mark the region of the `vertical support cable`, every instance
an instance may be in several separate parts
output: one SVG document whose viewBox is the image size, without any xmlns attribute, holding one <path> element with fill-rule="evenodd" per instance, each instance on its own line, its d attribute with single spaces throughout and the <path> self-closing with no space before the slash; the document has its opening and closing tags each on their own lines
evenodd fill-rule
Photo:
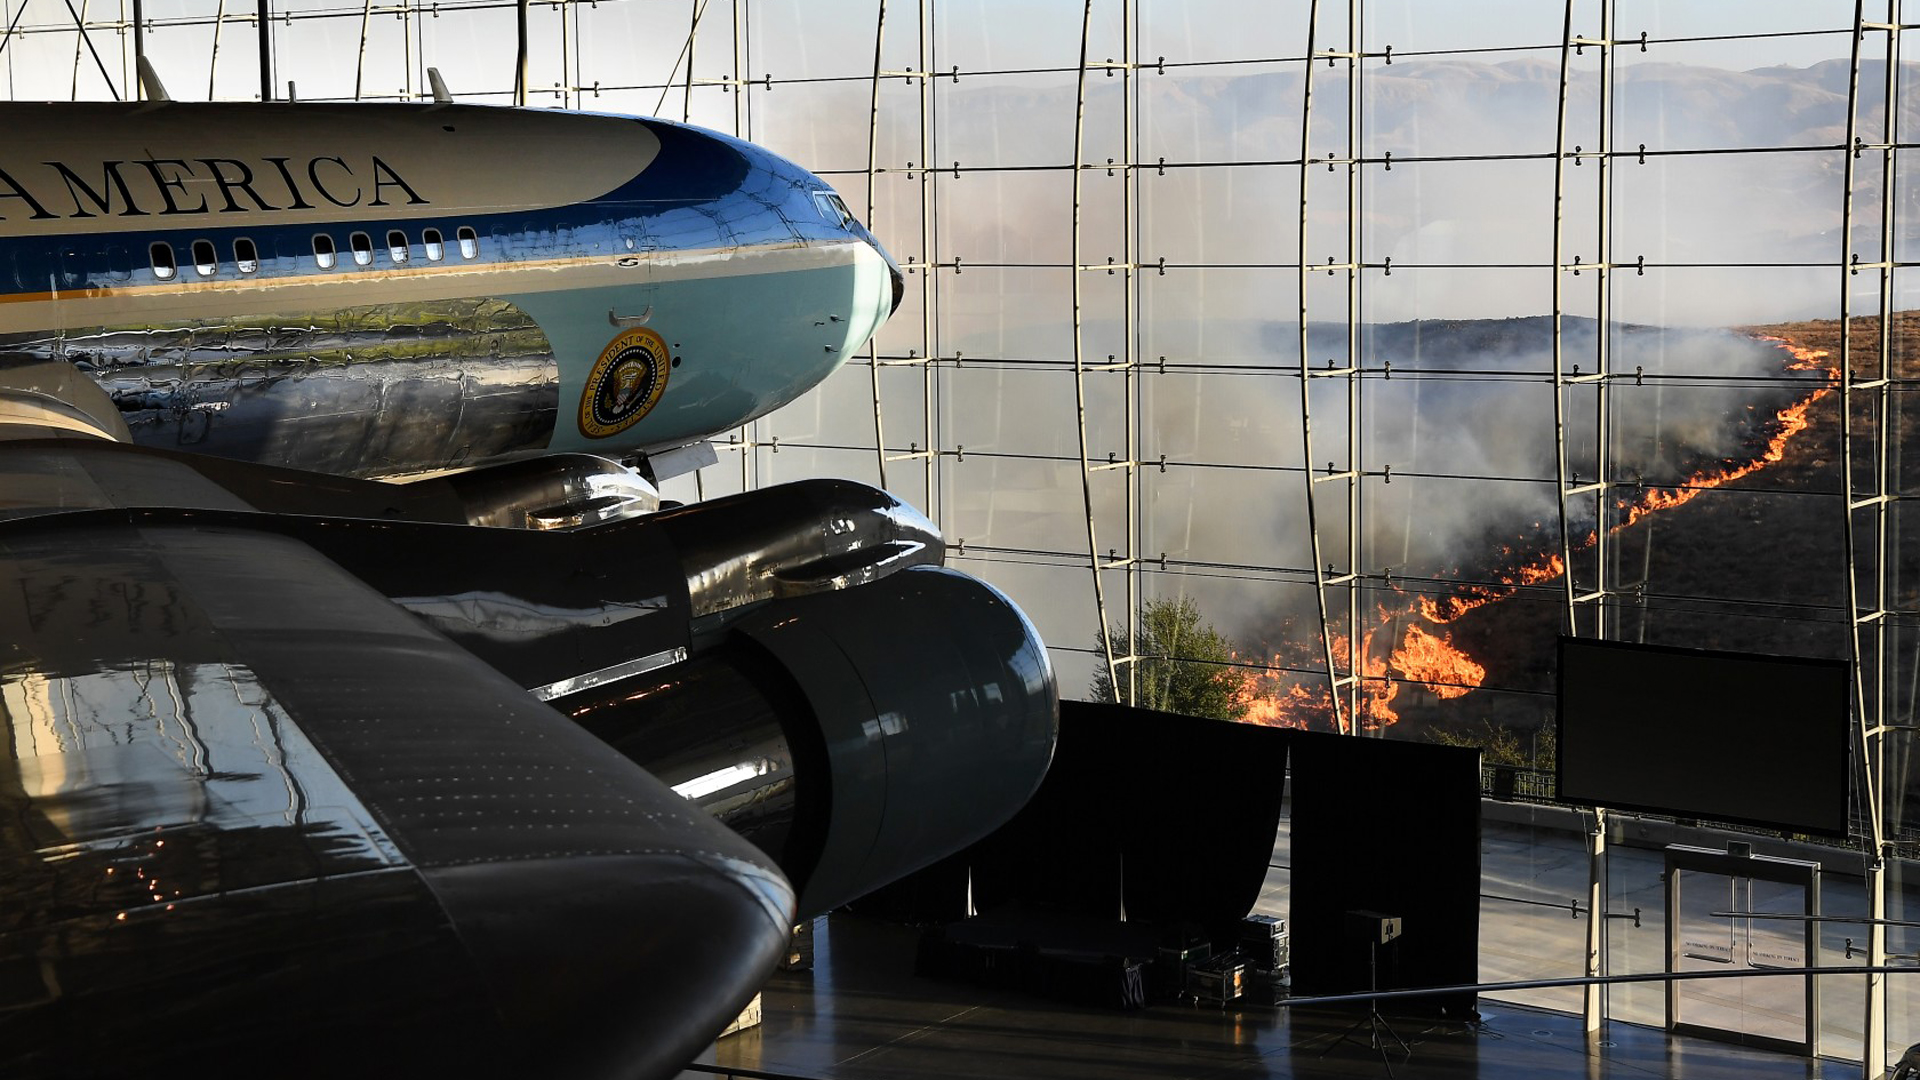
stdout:
<svg viewBox="0 0 1920 1080">
<path fill-rule="evenodd" d="M 1346 158 L 1347 199 L 1346 206 L 1346 356 L 1344 381 L 1347 407 L 1346 552 L 1346 620 L 1350 641 L 1350 664 L 1355 676 L 1348 689 L 1348 709 L 1358 733 L 1367 642 L 1361 633 L 1361 596 L 1358 572 L 1362 557 L 1362 482 L 1363 474 L 1360 281 L 1361 249 L 1361 156 L 1363 24 L 1362 0 L 1348 0 L 1348 105 Z"/>
<path fill-rule="evenodd" d="M 736 127 L 733 135 L 749 142 L 752 137 L 752 114 L 751 101 L 747 96 L 752 83 L 752 67 L 748 44 L 750 38 L 748 22 L 751 16 L 743 5 L 737 0 L 734 5 L 733 50 L 733 70 L 737 75 L 740 98 L 736 100 Z M 757 477 L 757 438 L 764 420 L 754 420 L 740 429 L 740 486 L 743 491 L 755 489 Z M 693 65 L 693 32 L 697 29 L 699 13 L 696 9 L 686 46 L 689 84 Z"/>
<path fill-rule="evenodd" d="M 209 60 L 208 101 L 214 100 L 216 88 L 217 61 L 225 18 L 224 13 L 226 0 L 219 0 L 214 20 L 213 31 Z"/>
<path fill-rule="evenodd" d="M 78 101 L 78 80 L 82 59 L 88 43 L 86 23 L 90 0 L 82 0 L 79 12 L 76 16 L 78 34 L 75 43 L 75 52 L 71 72 L 70 100 Z"/>
<path fill-rule="evenodd" d="M 258 0 L 256 15 L 260 86 L 260 100 L 265 102 L 274 100 L 273 47 L 271 21 L 271 0 Z"/>
<path fill-rule="evenodd" d="M 877 0 L 873 62 L 870 86 L 870 101 L 867 149 L 865 213 L 862 220 L 870 230 L 875 226 L 877 162 L 877 133 L 880 105 L 880 86 L 887 0 Z M 887 487 L 886 460 L 877 333 L 866 343 L 873 408 L 875 453 L 879 485 L 883 490 Z"/>
<path fill-rule="evenodd" d="M 1569 561 L 1571 554 L 1567 499 L 1569 472 L 1567 453 L 1566 377 L 1563 333 L 1566 255 L 1565 215 L 1568 126 L 1568 107 L 1574 39 L 1573 25 L 1575 0 L 1565 0 L 1556 114 L 1553 195 L 1552 193 L 1551 346 L 1554 433 L 1559 542 L 1563 567 L 1567 570 L 1561 574 L 1564 622 L 1563 632 L 1569 636 L 1577 634 L 1575 588 Z"/>
<path fill-rule="evenodd" d="M 1571 474 L 1568 458 L 1568 392 L 1571 387 L 1595 382 L 1605 394 L 1604 352 L 1600 352 L 1602 370 L 1594 375 L 1569 377 L 1565 352 L 1564 327 L 1568 266 L 1565 222 L 1567 186 L 1568 116 L 1574 50 L 1592 42 L 1574 35 L 1574 0 L 1565 0 L 1556 111 L 1551 270 L 1553 415 L 1556 470 L 1556 491 L 1564 619 L 1563 632 L 1570 637 L 1579 634 L 1578 610 L 1584 602 L 1600 603 L 1604 590 L 1585 596 L 1577 591 L 1569 499 L 1591 492 L 1598 512 L 1605 497 L 1605 476 L 1597 471 L 1594 481 L 1580 486 Z M 1596 978 L 1606 971 L 1607 822 L 1605 809 L 1595 807 L 1587 825 L 1588 883 L 1588 921 L 1583 975 Z M 1585 1031 L 1598 1032 L 1605 1022 L 1608 1003 L 1604 986 L 1596 983 L 1585 987 L 1582 1014 Z M 1604 350 L 1606 308 L 1601 300 L 1596 348 Z M 1603 99 L 1601 119 L 1603 145 L 1609 136 L 1610 113 Z M 1611 55 L 1602 54 L 1603 98 L 1612 90 L 1606 74 Z M 1603 25 L 1611 31 L 1611 0 L 1602 0 Z M 1607 179 L 1602 174 L 1599 193 L 1604 209 Z M 1603 426 L 1595 435 L 1603 447 L 1608 433 Z M 1603 299 L 1608 286 L 1603 275 L 1598 282 Z M 1596 516 L 1595 532 L 1604 532 L 1604 521 Z M 1599 219 L 1604 231 L 1607 219 L 1602 208 Z M 1611 40 L 1604 32 L 1599 42 Z"/>
<path fill-rule="evenodd" d="M 939 522 L 937 430 L 937 361 L 939 344 L 935 314 L 938 291 L 934 288 L 935 249 L 938 241 L 936 205 L 940 186 L 933 169 L 934 127 L 937 117 L 937 105 L 932 84 L 933 0 L 922 0 L 919 31 L 921 45 L 918 66 L 921 95 L 920 151 L 922 195 L 923 308 L 922 423 L 922 480 L 927 516 Z M 959 273 L 957 257 L 955 273 Z"/>
<path fill-rule="evenodd" d="M 412 101 L 416 95 L 416 72 L 425 68 L 419 57 L 414 22 L 419 10 L 417 0 L 402 0 L 399 13 L 402 29 L 402 64 L 404 83 L 401 89 L 403 100 Z"/>
<path fill-rule="evenodd" d="M 1568 585 L 1574 582 L 1570 534 L 1566 526 L 1565 499 L 1591 493 L 1594 526 L 1592 590 L 1573 599 L 1591 607 L 1590 629 L 1594 638 L 1606 638 L 1610 581 L 1607 562 L 1610 545 L 1607 516 L 1610 493 L 1611 299 L 1612 277 L 1611 215 L 1614 65 L 1616 59 L 1614 33 L 1615 0 L 1600 0 L 1599 155 L 1597 159 L 1596 191 L 1595 372 L 1595 444 L 1592 481 L 1584 485 L 1564 474 L 1556 478 L 1562 501 L 1562 553 Z M 1594 977 L 1608 972 L 1608 817 L 1604 808 L 1593 809 L 1589 853 L 1587 969 Z M 1610 990 L 1603 984 L 1589 984 L 1583 996 L 1583 1029 L 1597 1034 L 1606 1022 L 1610 1006 Z M 1570 622 L 1577 634 L 1577 617 L 1570 613 Z"/>
<path fill-rule="evenodd" d="M 1856 0 L 1851 46 L 1843 177 L 1841 294 L 1839 368 L 1843 484 L 1846 495 L 1845 532 L 1849 625 L 1848 644 L 1854 679 L 1853 725 L 1862 816 L 1866 831 L 1865 886 L 1871 919 L 1885 919 L 1887 886 L 1884 763 L 1886 722 L 1888 597 L 1887 516 L 1891 497 L 1888 425 L 1891 421 L 1891 291 L 1894 158 L 1897 133 L 1899 12 L 1897 0 L 1888 0 L 1886 22 L 1874 25 L 1865 19 L 1865 0 Z M 1856 374 L 1852 348 L 1852 280 L 1862 268 L 1853 247 L 1854 195 L 1860 154 L 1868 149 L 1859 133 L 1860 82 L 1864 36 L 1870 30 L 1887 32 L 1883 132 L 1873 150 L 1881 155 L 1880 253 L 1872 265 L 1878 276 L 1878 359 L 1865 380 Z M 1886 987 L 1883 973 L 1866 975 L 1863 1074 L 1877 1078 L 1886 1070 Z M 1883 968 L 1888 960 L 1884 921 L 1868 927 L 1868 965 Z M 1854 417 L 1859 409 L 1873 417 L 1865 433 L 1856 430 Z M 1870 488 L 1861 493 L 1858 482 L 1862 463 L 1871 466 Z M 1871 565 L 1861 566 L 1861 540 L 1872 543 Z M 1871 440 L 1863 455 L 1858 443 Z M 1863 589 L 1862 576 L 1872 577 Z"/>
<path fill-rule="evenodd" d="M 370 24 L 372 0 L 363 0 L 363 9 L 356 60 L 356 74 L 354 100 L 361 100 L 363 93 L 366 51 Z"/>
<path fill-rule="evenodd" d="M 144 82 L 138 75 L 140 64 L 145 56 L 144 36 L 145 32 L 144 7 L 144 0 L 132 0 L 133 35 L 134 45 L 134 68 L 135 74 L 131 81 L 133 100 L 140 101 L 146 98 Z M 26 0 L 19 0 L 22 13 L 26 5 Z"/>
<path fill-rule="evenodd" d="M 1560 489 L 1570 495 L 1591 493 L 1594 527 L 1592 589 L 1576 598 L 1591 608 L 1590 630 L 1594 638 L 1605 639 L 1609 631 L 1609 609 L 1613 588 L 1608 559 L 1612 546 L 1606 517 L 1611 488 L 1611 294 L 1613 283 L 1612 219 L 1611 208 L 1614 177 L 1612 149 L 1616 52 L 1613 35 L 1616 0 L 1600 0 L 1599 150 L 1596 179 L 1595 318 L 1596 325 L 1594 389 L 1595 444 L 1592 482 L 1581 486 L 1576 478 L 1566 478 L 1575 485 L 1570 491 L 1564 481 Z M 1563 542 L 1571 542 L 1563 531 Z M 1568 576 L 1573 572 L 1569 561 Z"/>
<path fill-rule="evenodd" d="M 921 342 L 918 354 L 921 371 L 922 406 L 920 452 L 911 447 L 906 457 L 922 456 L 922 480 L 926 514 L 936 522 L 940 520 L 936 442 L 937 403 L 936 368 L 940 344 L 936 311 L 939 296 L 934 276 L 940 262 L 936 204 L 941 190 L 932 165 L 937 107 L 932 78 L 935 45 L 932 28 L 933 0 L 921 0 L 919 7 L 918 48 L 914 77 L 919 83 L 919 120 L 917 149 L 920 219 Z M 959 273 L 957 257 L 954 272 Z"/>
<path fill-rule="evenodd" d="M 528 97 L 528 45 L 529 31 L 528 24 L 530 0 L 517 0 L 515 82 L 515 106 L 526 108 Z"/>
<path fill-rule="evenodd" d="M 704 11 L 705 0 L 691 0 L 690 5 L 690 21 L 685 50 L 686 60 L 686 70 L 683 88 L 683 108 L 682 123 L 690 123 L 691 109 L 691 91 L 694 80 L 695 54 L 698 28 Z"/>
<path fill-rule="evenodd" d="M 559 9 L 561 22 L 559 35 L 561 54 L 560 105 L 564 108 L 578 108 L 580 103 L 578 95 L 578 74 L 576 70 L 575 39 L 575 26 L 578 15 L 575 0 L 560 0 Z"/>
<path fill-rule="evenodd" d="M 1076 85 L 1070 252 L 1073 357 L 1079 458 L 1089 550 L 1089 564 L 1107 676 L 1117 701 L 1122 698 L 1105 600 L 1092 495 L 1086 412 L 1086 370 L 1082 328 L 1082 195 L 1088 51 L 1093 0 L 1084 0 Z M 1138 627 L 1128 627 L 1129 637 L 1137 635 Z"/>
<path fill-rule="evenodd" d="M 1297 245 L 1298 330 L 1303 478 L 1323 659 L 1326 669 L 1335 730 L 1359 734 L 1357 708 L 1357 643 L 1348 640 L 1347 660 L 1351 670 L 1343 674 L 1336 665 L 1333 628 L 1329 616 L 1328 588 L 1336 581 L 1330 565 L 1324 563 L 1318 516 L 1316 485 L 1321 478 L 1314 477 L 1315 446 L 1313 441 L 1311 397 L 1314 378 L 1308 344 L 1308 282 L 1312 271 L 1308 266 L 1310 176 L 1312 171 L 1311 136 L 1313 75 L 1316 53 L 1319 0 L 1310 0 L 1302 89 L 1300 170 Z M 1330 464 L 1326 480 L 1340 479 L 1340 474 Z M 1342 691 L 1354 687 L 1351 699 L 1343 702 Z"/>
<path fill-rule="evenodd" d="M 1126 626 L 1141 628 L 1142 485 L 1140 462 L 1140 412 L 1138 306 L 1138 110 L 1138 0 L 1122 0 L 1121 108 L 1122 150 L 1121 262 L 1124 268 L 1122 304 L 1123 458 L 1125 462 L 1123 564 Z M 1138 705 L 1138 633 L 1130 631 L 1126 656 L 1127 686 L 1125 702 Z M 1166 695 L 1155 698 L 1165 708 Z"/>
<path fill-rule="evenodd" d="M 746 0 L 732 0 L 732 71 L 736 89 L 734 104 L 734 134 L 743 139 L 748 139 L 750 120 L 750 100 L 747 90 L 749 83 L 745 74 L 747 67 L 747 40 L 745 35 L 743 6 Z"/>
</svg>

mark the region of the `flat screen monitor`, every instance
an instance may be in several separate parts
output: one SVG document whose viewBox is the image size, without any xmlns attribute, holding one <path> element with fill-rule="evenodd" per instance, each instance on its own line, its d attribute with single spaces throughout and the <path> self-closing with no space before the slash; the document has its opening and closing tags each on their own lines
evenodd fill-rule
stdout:
<svg viewBox="0 0 1920 1080">
<path fill-rule="evenodd" d="M 1711 651 L 1561 637 L 1558 652 L 1556 779 L 1559 799 L 1576 804 L 1639 810 L 1813 834 L 1845 836 L 1848 830 L 1850 665 L 1847 661 Z"/>
</svg>

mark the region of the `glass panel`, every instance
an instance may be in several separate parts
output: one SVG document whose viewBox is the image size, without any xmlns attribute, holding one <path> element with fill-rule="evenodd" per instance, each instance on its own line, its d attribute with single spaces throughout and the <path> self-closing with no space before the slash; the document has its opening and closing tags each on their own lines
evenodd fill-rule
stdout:
<svg viewBox="0 0 1920 1080">
<path fill-rule="evenodd" d="M 877 19 L 873 6 L 823 8 L 805 0 L 756 0 L 746 21 L 755 67 L 776 74 L 776 81 L 870 75 L 872 68 Z M 899 32 L 890 24 L 889 32 Z"/>
<path fill-rule="evenodd" d="M 1530 161 L 1449 161 L 1395 162 L 1391 168 L 1369 168 L 1364 177 L 1366 203 L 1384 210 L 1363 234 L 1364 260 L 1375 265 L 1391 261 L 1396 278 L 1403 268 L 1480 266 L 1549 265 L 1553 256 L 1553 163 L 1549 160 Z M 1568 240 L 1588 237 L 1568 227 Z"/>
<path fill-rule="evenodd" d="M 1829 267 L 1799 266 L 1769 267 L 1649 266 L 1644 275 L 1624 272 L 1613 275 L 1613 313 L 1618 322 L 1654 326 L 1759 327 L 1801 320 L 1837 318 L 1836 271 Z"/>
<path fill-rule="evenodd" d="M 1080 490 L 1080 469 L 1077 461 L 1036 460 L 1007 457 L 969 456 L 967 461 L 948 469 L 953 486 L 945 501 L 945 531 L 974 545 L 1059 552 L 1086 552 L 1085 511 L 1079 499 L 1061 494 Z"/>
<path fill-rule="evenodd" d="M 961 169 L 1019 166 L 1065 166 L 1073 161 L 1076 86 L 1073 73 L 1036 73 L 974 77 L 955 82 L 935 80 L 934 91 L 940 123 L 935 130 L 934 163 L 938 169 L 950 169 L 957 163 Z"/>
<path fill-rule="evenodd" d="M 1169 167 L 1164 171 L 1144 169 L 1140 184 L 1142 261 L 1184 267 L 1225 264 L 1256 265 L 1294 264 L 1298 257 L 1297 240 L 1299 169 L 1295 166 L 1246 166 L 1230 168 Z"/>
<path fill-rule="evenodd" d="M 1552 325 L 1551 274 L 1546 268 L 1396 267 L 1391 272 L 1369 271 L 1364 278 L 1362 293 L 1365 347 L 1368 367 L 1391 361 L 1395 380 L 1409 366 L 1422 371 L 1551 372 Z"/>
<path fill-rule="evenodd" d="M 962 73 L 1053 68 L 1073 69 L 1079 58 L 1083 12 L 1080 4 L 1034 4 L 1013 0 L 949 0 L 941 5 L 935 29 L 937 68 L 943 70 L 957 66 Z M 1094 24 L 1100 31 L 1089 43 L 1089 60 L 1117 54 L 1117 29 L 1119 4 L 1095 5 Z"/>
<path fill-rule="evenodd" d="M 1420 0 L 1367 0 L 1364 41 L 1369 51 L 1393 44 L 1396 56 L 1431 51 L 1556 45 L 1562 40 L 1564 26 L 1562 5 L 1537 3 L 1530 0 L 1482 0 L 1470 6 L 1438 5 Z"/>
<path fill-rule="evenodd" d="M 1379 157 L 1390 151 L 1394 158 L 1468 157 L 1500 154 L 1551 155 L 1555 145 L 1560 49 L 1405 56 L 1397 46 L 1393 63 L 1369 62 L 1362 102 L 1362 129 L 1367 157 Z M 1553 27 L 1546 40 L 1558 41 L 1560 16 L 1557 5 L 1526 5 L 1551 19 Z M 1417 4 L 1449 21 L 1458 21 L 1459 10 Z M 1335 107 L 1317 94 L 1323 85 L 1316 81 L 1316 113 Z M 1370 36 L 1369 51 L 1383 39 Z M 1529 20 L 1516 20 L 1510 27 L 1521 27 Z"/>
<path fill-rule="evenodd" d="M 1067 171 L 989 171 L 967 173 L 960 179 L 943 178 L 937 208 L 937 226 L 943 251 L 968 263 L 1066 264 L 1069 260 L 1072 240 L 1072 174 Z M 1113 233 L 1083 223 L 1089 262 L 1099 261 L 1091 253 L 1112 251 Z"/>
<path fill-rule="evenodd" d="M 466 9 L 416 21 L 421 65 L 437 67 L 457 101 L 511 102 L 516 52 L 516 13 L 512 6 Z M 638 48 L 650 39 L 630 36 L 623 44 L 624 49 Z M 609 5 L 594 12 L 629 10 L 634 5 Z"/>
<path fill-rule="evenodd" d="M 950 355 L 957 350 L 971 356 L 1072 360 L 1069 271 L 1064 269 L 983 268 L 941 272 L 934 280 L 942 298 L 939 329 L 943 354 Z"/>
<path fill-rule="evenodd" d="M 1291 64 L 1253 63 L 1225 68 L 1169 69 L 1166 75 L 1143 73 L 1140 82 L 1142 118 L 1141 155 L 1144 162 L 1194 163 L 1299 161 L 1300 153 L 1300 61 Z M 1315 109 L 1325 108 L 1325 101 L 1316 98 Z M 1316 87 L 1333 85 L 1331 81 L 1316 81 Z"/>
<path fill-rule="evenodd" d="M 1299 306 L 1299 275 L 1294 269 L 1181 269 L 1141 275 L 1140 311 L 1143 323 L 1141 351 L 1143 363 L 1201 370 L 1247 367 L 1297 371 L 1299 364 L 1295 316 Z"/>
<path fill-rule="evenodd" d="M 817 173 L 865 170 L 868 153 L 867 123 L 870 109 L 870 87 L 864 80 L 814 84 L 777 82 L 773 89 L 755 89 L 753 96 L 757 142 Z M 676 93 L 672 103 L 677 105 L 680 95 Z"/>
<path fill-rule="evenodd" d="M 1247 18 L 1245 0 L 1145 0 L 1138 6 L 1141 25 L 1141 56 L 1148 59 L 1164 56 L 1169 65 L 1214 62 L 1245 62 L 1251 58 L 1295 57 L 1304 55 L 1307 24 L 1304 8 L 1290 8 L 1262 18 Z M 1345 34 L 1341 19 L 1330 4 L 1321 21 L 1323 32 Z"/>
</svg>

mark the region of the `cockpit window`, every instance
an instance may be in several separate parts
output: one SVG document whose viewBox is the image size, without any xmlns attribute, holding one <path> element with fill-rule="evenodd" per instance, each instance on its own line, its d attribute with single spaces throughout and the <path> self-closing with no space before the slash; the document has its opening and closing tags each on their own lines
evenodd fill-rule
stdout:
<svg viewBox="0 0 1920 1080">
<path fill-rule="evenodd" d="M 830 191 L 819 191 L 814 193 L 814 198 L 822 213 L 842 226 L 853 223 L 857 220 L 839 195 Z"/>
</svg>

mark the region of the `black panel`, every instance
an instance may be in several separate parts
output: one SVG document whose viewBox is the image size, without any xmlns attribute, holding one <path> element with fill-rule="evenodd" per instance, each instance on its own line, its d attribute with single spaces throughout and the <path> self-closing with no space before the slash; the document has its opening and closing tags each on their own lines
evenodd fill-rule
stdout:
<svg viewBox="0 0 1920 1080">
<path fill-rule="evenodd" d="M 1061 735 L 1047 779 L 1027 809 L 976 849 L 973 895 L 980 910 L 1010 902 L 1069 910 L 1100 919 L 1118 918 L 1123 900 L 1128 919 L 1224 926 L 1242 918 L 1256 901 L 1266 875 L 1283 800 L 1287 731 L 1101 704 L 1069 701 L 1061 703 Z"/>
<path fill-rule="evenodd" d="M 1297 993 L 1324 994 L 1368 990 L 1369 948 L 1351 911 L 1367 910 L 1401 918 L 1403 934 L 1379 951 L 1379 988 L 1473 984 L 1477 982 L 1480 872 L 1480 770 L 1478 749 L 1292 731 L 1292 781 L 1290 907 L 1294 988 Z M 1450 1016 L 1465 1016 L 1474 1009 L 1473 994 L 1414 999 L 1409 1011 L 1444 1009 Z"/>
<path fill-rule="evenodd" d="M 1847 661 L 1769 656 L 1564 638 L 1559 643 L 1557 793 L 1563 801 L 1744 823 L 1796 832 L 1846 836 L 1848 827 L 1850 665 Z"/>
</svg>

